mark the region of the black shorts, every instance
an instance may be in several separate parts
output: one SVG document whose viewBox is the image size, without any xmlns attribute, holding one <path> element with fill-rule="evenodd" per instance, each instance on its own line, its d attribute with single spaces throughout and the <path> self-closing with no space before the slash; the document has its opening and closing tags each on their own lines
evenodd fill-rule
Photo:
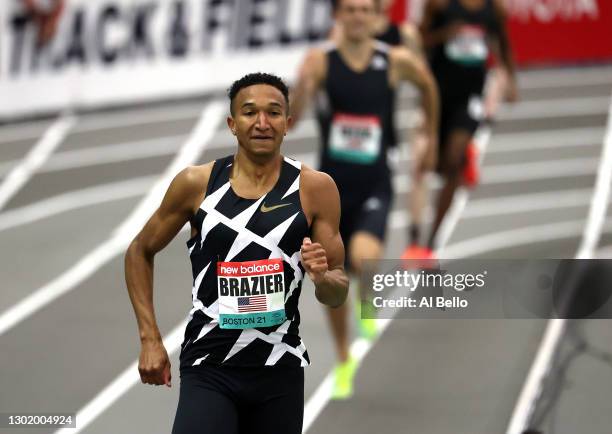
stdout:
<svg viewBox="0 0 612 434">
<path fill-rule="evenodd" d="M 442 99 L 440 108 L 441 112 L 439 138 L 442 147 L 446 141 L 450 133 L 454 130 L 459 129 L 466 130 L 472 134 L 476 131 L 482 119 L 482 96 L 478 94 L 474 94 L 459 99 L 450 97 L 446 99 Z"/>
<path fill-rule="evenodd" d="M 244 368 L 209 365 L 202 366 L 181 370 L 180 394 L 172 434 L 301 434 L 303 418 L 304 398 L 304 368 L 292 367 L 270 367 Z"/>
<path fill-rule="evenodd" d="M 463 68 L 452 65 L 447 65 L 434 70 L 434 75 L 439 88 L 440 101 L 439 146 L 438 170 L 442 169 L 440 165 L 444 160 L 449 137 L 454 130 L 465 130 L 472 136 L 483 119 L 483 105 L 482 98 L 486 74 L 486 70 L 477 68 Z"/>
<path fill-rule="evenodd" d="M 392 205 L 393 195 L 390 178 L 386 177 L 386 179 L 379 180 L 376 187 L 366 192 L 358 192 L 346 187 L 340 190 L 341 202 L 341 210 L 340 233 L 346 248 L 348 248 L 349 241 L 356 232 L 363 231 L 371 234 L 383 242 L 385 237 L 388 216 Z M 368 182 L 366 181 L 354 180 L 357 182 Z"/>
</svg>

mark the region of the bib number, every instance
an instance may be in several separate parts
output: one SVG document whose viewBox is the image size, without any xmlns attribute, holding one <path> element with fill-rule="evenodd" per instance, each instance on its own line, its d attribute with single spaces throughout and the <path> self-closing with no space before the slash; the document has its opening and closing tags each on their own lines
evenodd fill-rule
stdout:
<svg viewBox="0 0 612 434">
<path fill-rule="evenodd" d="M 338 113 L 334 115 L 330 131 L 329 144 L 329 153 L 332 158 L 343 161 L 362 164 L 370 164 L 376 161 L 379 156 L 381 148 L 382 130 L 379 118 L 376 116 L 367 116 Z"/>
<path fill-rule="evenodd" d="M 284 302 L 285 286 L 283 268 L 283 261 L 279 259 L 268 259 L 264 260 L 240 262 L 217 262 L 219 313 L 219 327 L 225 329 L 240 329 L 275 326 L 286 321 Z"/>
<path fill-rule="evenodd" d="M 484 63 L 487 59 L 489 52 L 485 37 L 485 32 L 483 28 L 479 26 L 463 26 L 455 37 L 448 41 L 445 46 L 445 51 L 448 58 L 453 61 L 465 65 L 479 65 Z"/>
</svg>

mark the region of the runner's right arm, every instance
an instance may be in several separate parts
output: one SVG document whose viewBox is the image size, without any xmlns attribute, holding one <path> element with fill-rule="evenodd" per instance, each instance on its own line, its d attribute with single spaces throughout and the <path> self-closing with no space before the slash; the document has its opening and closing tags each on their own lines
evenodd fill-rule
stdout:
<svg viewBox="0 0 612 434">
<path fill-rule="evenodd" d="M 174 178 L 167 191 L 160 206 L 128 247 L 125 257 L 125 275 L 128 292 L 136 315 L 141 343 L 139 370 L 142 382 L 148 384 L 165 384 L 170 386 L 170 364 L 155 317 L 153 299 L 154 256 L 166 246 L 178 233 L 194 214 L 206 188 L 210 168 L 204 166 L 208 171 L 192 167 L 184 169 Z"/>
<path fill-rule="evenodd" d="M 312 217 L 311 229 L 312 239 L 305 238 L 301 249 L 302 263 L 307 273 L 315 285 L 315 295 L 320 303 L 333 307 L 337 307 L 343 304 L 347 297 L 349 281 L 344 268 L 344 260 L 345 256 L 344 245 L 339 231 L 340 213 L 340 197 L 336 184 L 329 175 L 304 167 L 300 184 L 304 194 L 303 205 Z"/>
<path fill-rule="evenodd" d="M 326 60 L 325 53 L 321 50 L 317 48 L 313 48 L 307 53 L 299 70 L 297 81 L 291 90 L 290 101 L 290 112 L 292 119 L 292 127 L 296 124 L 301 117 L 308 104 L 312 99 L 322 83 L 324 78 L 326 65 L 325 64 Z"/>
</svg>

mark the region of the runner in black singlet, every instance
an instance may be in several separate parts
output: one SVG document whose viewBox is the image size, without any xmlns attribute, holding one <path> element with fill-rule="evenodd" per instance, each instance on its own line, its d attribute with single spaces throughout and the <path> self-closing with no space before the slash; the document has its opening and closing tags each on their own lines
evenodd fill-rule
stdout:
<svg viewBox="0 0 612 434">
<path fill-rule="evenodd" d="M 172 182 L 160 206 L 128 248 L 125 265 L 127 287 L 136 314 L 142 346 L 139 365 L 142 383 L 170 386 L 170 364 L 154 315 L 152 290 L 153 258 L 190 221 L 192 238 L 186 243 L 193 271 L 192 304 L 180 354 L 181 387 L 173 434 L 301 434 L 304 402 L 304 367 L 311 363 L 299 333 L 300 316 L 298 305 L 303 277 L 307 273 L 315 285 L 315 295 L 320 302 L 333 307 L 343 304 L 348 291 L 348 280 L 344 271 L 344 249 L 339 232 L 340 205 L 338 190 L 330 177 L 280 154 L 280 146 L 291 120 L 288 116 L 288 89 L 278 77 L 258 73 L 248 75 L 234 83 L 229 91 L 231 113 L 226 122 L 238 141 L 237 153 L 204 165 L 185 168 Z"/>
<path fill-rule="evenodd" d="M 440 126 L 439 137 L 440 149 L 437 170 L 444 177 L 445 183 L 438 199 L 436 214 L 428 244 L 429 249 L 434 249 L 438 229 L 452 201 L 455 191 L 461 183 L 462 167 L 465 161 L 465 151 L 483 116 L 482 96 L 487 69 L 487 61 L 491 50 L 496 52 L 510 78 L 507 99 L 516 100 L 516 85 L 514 77 L 514 65 L 511 55 L 505 24 L 505 14 L 502 0 L 429 0 L 426 4 L 421 28 L 424 44 L 428 52 L 429 61 L 440 90 Z"/>
<path fill-rule="evenodd" d="M 434 81 L 423 61 L 402 47 L 391 47 L 372 38 L 374 20 L 376 16 L 376 0 L 342 0 L 336 3 L 335 16 L 340 31 L 333 40 L 311 50 L 303 63 L 292 97 L 292 114 L 296 120 L 300 117 L 307 103 L 320 91 L 325 97 L 328 113 L 322 120 L 320 159 L 320 169 L 332 176 L 339 188 L 342 204 L 340 230 L 348 252 L 347 265 L 358 274 L 364 259 L 378 259 L 382 256 L 387 217 L 390 209 L 393 195 L 390 170 L 387 164 L 387 152 L 395 143 L 391 122 L 395 90 L 401 81 L 410 81 L 420 89 L 426 118 L 425 127 L 431 147 L 421 163 L 429 168 L 435 164 L 438 115 L 438 98 Z M 348 347 L 348 306 L 344 305 L 338 309 L 329 310 L 339 357 L 341 363 L 336 372 L 335 398 L 346 398 L 352 394 L 352 377 L 357 363 L 350 358 Z"/>
</svg>

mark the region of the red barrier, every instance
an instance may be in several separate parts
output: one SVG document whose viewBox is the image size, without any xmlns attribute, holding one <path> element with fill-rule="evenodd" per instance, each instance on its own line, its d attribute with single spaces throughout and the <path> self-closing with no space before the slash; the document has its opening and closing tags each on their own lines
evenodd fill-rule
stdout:
<svg viewBox="0 0 612 434">
<path fill-rule="evenodd" d="M 577 63 L 588 61 L 612 61 L 612 1 L 608 0 L 505 0 L 510 17 L 509 30 L 515 58 L 519 64 L 544 64 Z"/>
<path fill-rule="evenodd" d="M 408 0 L 394 0 L 392 5 L 388 12 L 392 22 L 397 24 L 405 21 L 408 17 Z"/>
</svg>

